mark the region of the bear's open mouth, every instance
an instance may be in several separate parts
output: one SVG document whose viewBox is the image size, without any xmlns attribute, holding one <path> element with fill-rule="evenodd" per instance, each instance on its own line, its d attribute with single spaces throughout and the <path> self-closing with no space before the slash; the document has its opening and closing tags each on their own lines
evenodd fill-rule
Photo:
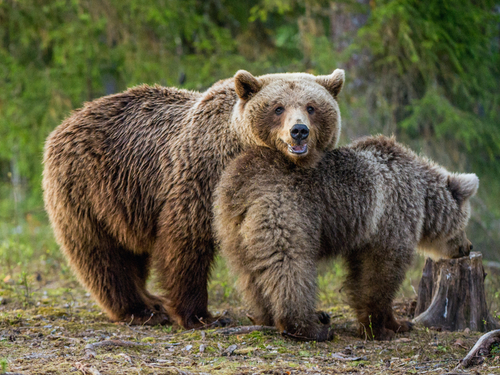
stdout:
<svg viewBox="0 0 500 375">
<path fill-rule="evenodd" d="M 293 154 L 303 154 L 307 152 L 308 148 L 307 149 L 307 144 L 293 146 L 289 144 L 288 145 L 288 151 Z"/>
</svg>

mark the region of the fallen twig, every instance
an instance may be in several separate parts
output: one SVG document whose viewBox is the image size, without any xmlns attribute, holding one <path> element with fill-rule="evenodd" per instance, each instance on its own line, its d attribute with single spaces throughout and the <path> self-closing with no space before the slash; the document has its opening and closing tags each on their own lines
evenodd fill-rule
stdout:
<svg viewBox="0 0 500 375">
<path fill-rule="evenodd" d="M 454 370 L 455 370 L 461 367 L 466 368 L 476 365 L 480 364 L 484 361 L 483 357 L 489 354 L 491 350 L 491 348 L 495 343 L 500 344 L 500 329 L 491 331 L 480 337 L 480 338 L 464 359 L 463 358 Z"/>
<path fill-rule="evenodd" d="M 73 365 L 75 365 L 75 368 L 82 372 L 84 375 L 88 374 L 93 375 L 101 375 L 101 374 L 95 367 L 91 366 L 87 366 L 81 363 L 81 362 L 77 362 Z"/>
<path fill-rule="evenodd" d="M 231 327 L 217 330 L 216 333 L 217 333 L 225 335 L 246 334 L 256 331 L 274 331 L 278 330 L 275 327 L 269 326 L 252 325 L 250 326 Z"/>
<path fill-rule="evenodd" d="M 141 343 L 129 341 L 117 340 L 105 340 L 103 341 L 85 345 L 85 353 L 86 351 L 85 359 L 96 357 L 97 354 L 95 350 L 98 347 L 114 346 L 119 347 L 126 347 L 149 346 L 159 346 L 163 345 L 172 346 L 176 346 L 180 344 L 160 342 L 162 343 Z"/>
<path fill-rule="evenodd" d="M 85 345 L 86 358 L 91 358 L 96 356 L 97 355 L 95 349 L 98 347 L 114 346 L 123 347 L 141 346 L 149 344 L 150 343 L 137 343 L 129 341 L 115 340 L 105 340 L 103 341 Z"/>
<path fill-rule="evenodd" d="M 333 359 L 343 361 L 356 361 L 363 360 L 367 359 L 365 357 L 353 356 L 346 355 L 342 353 L 338 352 L 340 353 L 332 353 L 332 355 Z"/>
</svg>

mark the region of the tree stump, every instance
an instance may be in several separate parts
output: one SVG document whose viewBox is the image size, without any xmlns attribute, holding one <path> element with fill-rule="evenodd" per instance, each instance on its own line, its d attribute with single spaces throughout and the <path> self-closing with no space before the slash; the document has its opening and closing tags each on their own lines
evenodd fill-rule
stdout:
<svg viewBox="0 0 500 375">
<path fill-rule="evenodd" d="M 422 324 L 427 327 L 432 327 L 449 331 L 456 331 L 468 328 L 475 331 L 487 331 L 498 327 L 497 322 L 489 315 L 485 297 L 484 280 L 486 276 L 482 263 L 482 254 L 478 252 L 473 252 L 468 256 L 455 259 L 444 259 L 436 262 L 429 258 L 426 260 L 421 281 L 419 285 L 418 298 L 414 322 Z"/>
</svg>

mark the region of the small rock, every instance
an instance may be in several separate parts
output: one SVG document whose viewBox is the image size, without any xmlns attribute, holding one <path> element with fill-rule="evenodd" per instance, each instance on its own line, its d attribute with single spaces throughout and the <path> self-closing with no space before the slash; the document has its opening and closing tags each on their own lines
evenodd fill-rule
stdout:
<svg viewBox="0 0 500 375">
<path fill-rule="evenodd" d="M 411 342 L 413 341 L 409 338 L 402 337 L 402 338 L 397 339 L 392 342 L 396 343 L 404 343 Z"/>
<path fill-rule="evenodd" d="M 237 349 L 237 345 L 233 344 L 234 345 L 230 345 L 222 354 L 224 356 L 229 356 Z"/>
<path fill-rule="evenodd" d="M 347 347 L 343 350 L 343 354 L 348 355 L 352 355 L 353 353 L 352 347 L 351 349 L 349 346 Z"/>
</svg>

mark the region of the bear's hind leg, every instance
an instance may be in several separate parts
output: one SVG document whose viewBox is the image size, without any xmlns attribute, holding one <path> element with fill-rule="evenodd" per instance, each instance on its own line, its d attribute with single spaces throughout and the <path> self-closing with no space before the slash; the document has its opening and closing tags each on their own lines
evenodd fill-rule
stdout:
<svg viewBox="0 0 500 375">
<path fill-rule="evenodd" d="M 100 306 L 105 310 L 110 318 L 115 321 L 122 321 L 134 324 L 143 324 L 154 325 L 171 323 L 163 305 L 165 301 L 147 292 L 145 283 L 149 273 L 149 254 L 135 254 L 119 245 L 115 240 L 98 229 L 92 230 L 93 238 L 89 238 L 86 232 L 87 241 L 80 241 L 86 236 L 81 236 L 79 240 L 65 238 L 62 242 L 62 248 L 69 260 L 72 267 L 82 284 L 87 287 Z"/>
<path fill-rule="evenodd" d="M 378 340 L 390 340 L 397 333 L 409 331 L 411 327 L 411 323 L 404 321 L 397 321 L 393 315 L 392 302 L 404 278 L 406 270 L 410 264 L 412 251 L 405 249 L 398 249 L 394 250 L 366 248 L 354 251 L 346 258 L 349 270 L 346 285 L 348 290 L 351 307 L 355 310 L 361 326 L 362 334 Z"/>
<path fill-rule="evenodd" d="M 207 284 L 214 257 L 214 247 L 212 243 L 192 243 L 187 240 L 181 241 L 160 236 L 154 249 L 155 259 L 155 266 L 161 286 L 168 292 L 168 301 L 167 310 L 172 319 L 180 325 L 188 329 L 214 323 L 223 325 L 227 323 L 227 319 L 217 319 L 212 317 L 208 310 L 208 299 Z"/>
</svg>

